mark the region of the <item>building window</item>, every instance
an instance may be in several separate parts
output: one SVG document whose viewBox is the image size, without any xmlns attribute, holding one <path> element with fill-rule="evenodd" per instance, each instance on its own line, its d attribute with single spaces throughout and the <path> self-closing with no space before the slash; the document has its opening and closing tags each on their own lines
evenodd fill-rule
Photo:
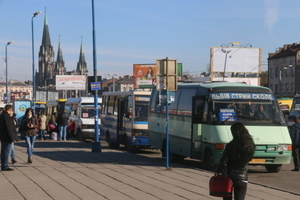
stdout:
<svg viewBox="0 0 300 200">
<path fill-rule="evenodd" d="M 278 84 L 275 84 L 275 94 L 278 94 Z"/>
<path fill-rule="evenodd" d="M 293 66 L 289 68 L 291 69 L 291 75 L 294 76 L 295 72 L 295 67 Z"/>
<path fill-rule="evenodd" d="M 289 93 L 289 83 L 286 83 L 285 86 L 285 90 L 284 91 L 285 93 Z"/>
<path fill-rule="evenodd" d="M 270 72 L 270 77 L 273 78 L 274 74 L 274 68 L 271 67 Z"/>
<path fill-rule="evenodd" d="M 278 77 L 279 75 L 279 67 L 276 67 L 275 70 L 275 77 Z"/>
<path fill-rule="evenodd" d="M 270 84 L 269 88 L 274 92 L 273 84 Z"/>
<path fill-rule="evenodd" d="M 294 83 L 292 81 L 291 86 L 291 91 L 293 94 L 295 90 L 294 86 Z"/>
</svg>

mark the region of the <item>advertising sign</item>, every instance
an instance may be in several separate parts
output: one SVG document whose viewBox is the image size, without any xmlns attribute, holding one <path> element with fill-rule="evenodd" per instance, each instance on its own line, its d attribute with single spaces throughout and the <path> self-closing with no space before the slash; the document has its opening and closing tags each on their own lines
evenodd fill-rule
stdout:
<svg viewBox="0 0 300 200">
<path fill-rule="evenodd" d="M 139 88 L 152 87 L 156 82 L 156 65 L 154 64 L 134 64 L 133 67 L 133 74 L 134 84 L 134 88 Z"/>
<path fill-rule="evenodd" d="M 14 112 L 16 113 L 16 117 L 18 121 L 19 125 L 21 122 L 22 117 L 26 114 L 25 113 L 26 109 L 31 107 L 31 101 L 14 101 Z"/>
<path fill-rule="evenodd" d="M 56 90 L 86 90 L 86 84 L 87 76 L 83 75 L 56 75 Z"/>
</svg>

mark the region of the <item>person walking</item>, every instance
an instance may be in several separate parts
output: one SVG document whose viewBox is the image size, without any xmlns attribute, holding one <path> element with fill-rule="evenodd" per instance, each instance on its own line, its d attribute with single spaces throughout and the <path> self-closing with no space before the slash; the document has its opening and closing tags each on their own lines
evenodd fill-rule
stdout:
<svg viewBox="0 0 300 200">
<path fill-rule="evenodd" d="M 1 152 L 1 170 L 4 171 L 11 171 L 15 169 L 13 169 L 8 167 L 8 159 L 11 152 L 11 147 L 12 143 L 16 142 L 17 138 L 16 137 L 16 131 L 15 126 L 11 117 L 13 113 L 13 109 L 12 105 L 6 105 L 4 109 L 4 110 L 0 116 L 0 128 Z"/>
<path fill-rule="evenodd" d="M 60 139 L 58 140 L 62 140 L 66 141 L 67 129 L 68 121 L 68 117 L 66 112 L 65 111 L 61 111 L 58 116 L 57 120 L 59 132 Z"/>
<path fill-rule="evenodd" d="M 38 129 L 39 135 L 39 139 L 43 141 L 44 140 L 46 140 L 45 133 L 46 125 L 46 121 L 47 119 L 45 115 L 44 116 L 44 111 L 41 111 L 38 118 L 38 123 L 39 127 Z"/>
<path fill-rule="evenodd" d="M 248 181 L 248 177 L 247 170 L 248 163 L 252 158 L 254 154 L 255 149 L 255 145 L 251 136 L 248 131 L 242 123 L 238 122 L 232 124 L 231 129 L 233 138 L 226 146 L 222 157 L 220 161 L 220 167 L 218 171 L 222 171 L 223 167 L 227 167 L 227 174 L 231 179 L 233 183 L 234 195 L 234 200 L 244 200 L 246 195 Z M 233 197 L 223 197 L 223 200 L 231 200 Z"/>
<path fill-rule="evenodd" d="M 13 142 L 12 144 L 11 151 L 10 156 L 11 154 L 11 160 L 12 164 L 18 163 L 17 162 L 15 157 L 14 144 Z M 16 132 L 16 138 L 18 138 L 17 133 L 18 123 L 16 117 L 16 113 L 13 113 L 12 117 L 11 117 L 15 126 Z"/>
<path fill-rule="evenodd" d="M 36 130 L 38 127 L 37 120 L 33 113 L 33 109 L 31 108 L 27 108 L 24 116 L 22 120 L 22 124 L 21 125 L 23 132 L 24 130 L 25 139 L 27 146 L 28 159 L 28 163 L 31 164 L 33 162 L 32 158 L 33 154 L 34 144 L 36 137 Z"/>
<path fill-rule="evenodd" d="M 299 171 L 300 169 L 300 134 L 300 119 L 299 117 L 295 117 L 294 120 L 295 124 L 293 124 L 290 130 L 290 134 L 292 141 L 292 153 L 294 165 L 294 169 L 290 170 L 293 171 Z"/>
<path fill-rule="evenodd" d="M 75 121 L 74 120 L 70 120 L 69 124 L 68 125 L 69 138 L 71 139 L 75 139 Z"/>
</svg>

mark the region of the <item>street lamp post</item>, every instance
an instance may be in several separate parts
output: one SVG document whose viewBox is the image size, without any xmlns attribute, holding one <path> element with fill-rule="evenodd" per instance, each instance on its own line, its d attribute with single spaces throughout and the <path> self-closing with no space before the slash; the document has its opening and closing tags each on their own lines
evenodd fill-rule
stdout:
<svg viewBox="0 0 300 200">
<path fill-rule="evenodd" d="M 36 95 L 35 86 L 35 73 L 34 56 L 34 28 L 33 19 L 37 16 L 43 12 L 39 11 L 37 12 L 35 12 L 32 17 L 31 21 L 32 37 L 32 86 L 33 84 L 32 89 L 32 96 L 33 108 L 35 108 Z"/>
<path fill-rule="evenodd" d="M 5 56 L 6 70 L 6 100 L 5 98 L 7 104 L 9 102 L 8 93 L 8 68 L 7 53 L 7 46 L 13 43 L 13 41 L 10 41 L 9 43 L 8 41 L 5 47 Z"/>
<path fill-rule="evenodd" d="M 99 131 L 99 127 L 98 108 L 98 91 L 96 90 L 94 90 L 94 108 L 95 112 L 94 121 L 94 127 L 95 133 L 94 138 L 94 142 L 92 145 L 92 152 L 101 152 L 101 144 L 99 140 L 98 129 Z M 92 30 L 93 48 L 93 63 L 94 77 L 94 81 L 97 82 L 97 62 L 96 55 L 97 57 L 96 50 L 96 40 L 95 21 L 94 2 L 94 0 L 92 0 Z"/>
<path fill-rule="evenodd" d="M 227 58 L 229 52 L 230 54 L 231 50 L 228 50 L 222 49 L 222 52 L 225 53 L 225 57 L 224 68 L 223 77 L 223 81 L 225 81 L 225 74 L 226 70 Z"/>
</svg>

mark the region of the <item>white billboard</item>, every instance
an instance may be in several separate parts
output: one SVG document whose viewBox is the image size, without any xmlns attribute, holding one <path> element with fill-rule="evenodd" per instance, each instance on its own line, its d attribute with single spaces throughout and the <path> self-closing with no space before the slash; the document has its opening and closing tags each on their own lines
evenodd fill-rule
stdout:
<svg viewBox="0 0 300 200">
<path fill-rule="evenodd" d="M 223 72 L 228 73 L 232 72 L 239 73 L 260 73 L 261 71 L 262 55 L 262 49 L 260 48 L 230 47 L 211 47 L 210 51 L 211 53 L 210 64 L 211 62 L 211 72 Z"/>
<path fill-rule="evenodd" d="M 87 76 L 83 75 L 56 75 L 56 90 L 86 90 L 86 84 Z"/>
<path fill-rule="evenodd" d="M 225 78 L 224 81 L 222 77 L 213 77 L 212 76 L 211 81 L 223 81 L 230 82 L 243 83 L 251 85 L 260 86 L 260 78 L 245 78 L 241 77 L 233 78 Z"/>
</svg>

